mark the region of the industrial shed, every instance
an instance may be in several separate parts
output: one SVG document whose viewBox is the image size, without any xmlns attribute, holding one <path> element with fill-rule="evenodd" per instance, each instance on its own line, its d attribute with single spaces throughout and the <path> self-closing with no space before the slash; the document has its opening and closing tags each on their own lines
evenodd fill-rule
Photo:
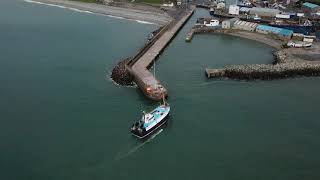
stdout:
<svg viewBox="0 0 320 180">
<path fill-rule="evenodd" d="M 255 30 L 258 25 L 257 23 L 250 22 L 238 20 L 238 21 L 235 22 L 233 26 L 233 30 L 234 29 L 249 31 L 255 31 Z"/>
<path fill-rule="evenodd" d="M 256 32 L 266 34 L 274 34 L 280 37 L 280 38 L 289 39 L 292 37 L 293 33 L 293 31 L 291 30 L 280 28 L 264 25 L 258 25 L 256 28 Z"/>
<path fill-rule="evenodd" d="M 275 14 L 280 14 L 281 12 L 280 10 L 276 9 L 266 8 L 262 8 L 254 7 L 250 9 L 249 14 L 252 15 L 256 15 L 264 17 L 274 17 L 277 15 Z"/>
</svg>

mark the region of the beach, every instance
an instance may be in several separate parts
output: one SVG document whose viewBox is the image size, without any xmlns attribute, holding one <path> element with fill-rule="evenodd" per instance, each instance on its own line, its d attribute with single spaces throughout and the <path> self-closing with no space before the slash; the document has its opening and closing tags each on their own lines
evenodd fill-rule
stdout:
<svg viewBox="0 0 320 180">
<path fill-rule="evenodd" d="M 111 16 L 128 19 L 135 20 L 142 23 L 146 23 L 160 25 L 164 25 L 171 21 L 172 18 L 166 13 L 154 7 L 143 5 L 138 5 L 132 6 L 134 5 L 128 6 L 118 7 L 106 5 L 93 3 L 87 3 L 75 1 L 63 0 L 24 0 L 27 2 L 61 7 L 64 8 L 69 8 L 73 10 L 79 10 L 84 11 L 89 13 L 93 13 Z"/>
</svg>

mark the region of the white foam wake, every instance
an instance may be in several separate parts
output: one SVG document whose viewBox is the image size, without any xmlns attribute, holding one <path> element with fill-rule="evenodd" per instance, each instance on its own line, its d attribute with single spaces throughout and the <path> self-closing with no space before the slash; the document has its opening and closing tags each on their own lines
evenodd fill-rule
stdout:
<svg viewBox="0 0 320 180">
<path fill-rule="evenodd" d="M 161 129 L 155 133 L 149 138 L 144 142 L 135 146 L 128 151 L 124 153 L 119 153 L 115 158 L 115 160 L 118 160 L 123 159 L 129 156 L 134 153 L 139 149 L 141 148 L 152 140 L 164 130 L 162 129 Z"/>
<path fill-rule="evenodd" d="M 85 13 L 94 14 L 94 13 L 89 11 L 77 9 L 75 8 L 67 7 L 60 5 L 46 3 L 30 0 L 24 0 L 25 2 L 37 4 L 49 6 L 53 7 L 57 7 L 59 8 L 71 10 L 73 11 Z"/>
</svg>

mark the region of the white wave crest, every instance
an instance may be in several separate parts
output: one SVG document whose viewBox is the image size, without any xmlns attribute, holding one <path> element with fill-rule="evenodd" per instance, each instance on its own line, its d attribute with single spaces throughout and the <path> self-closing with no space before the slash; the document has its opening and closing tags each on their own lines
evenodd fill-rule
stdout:
<svg viewBox="0 0 320 180">
<path fill-rule="evenodd" d="M 136 22 L 143 24 L 155 24 L 150 22 L 140 20 L 136 20 Z"/>
<path fill-rule="evenodd" d="M 106 15 L 106 16 L 117 19 L 125 19 L 125 18 L 117 16 L 110 15 Z"/>
</svg>

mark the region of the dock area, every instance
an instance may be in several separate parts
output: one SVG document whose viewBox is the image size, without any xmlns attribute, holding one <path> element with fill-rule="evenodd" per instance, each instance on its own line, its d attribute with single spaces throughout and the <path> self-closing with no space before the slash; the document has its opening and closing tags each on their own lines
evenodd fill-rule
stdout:
<svg viewBox="0 0 320 180">
<path fill-rule="evenodd" d="M 142 50 L 140 54 L 133 59 L 129 65 L 128 70 L 133 76 L 135 82 L 145 95 L 149 98 L 156 101 L 160 101 L 164 97 L 168 97 L 168 92 L 166 88 L 160 83 L 148 69 L 153 63 L 178 32 L 192 15 L 195 10 L 195 6 L 191 6 L 190 9 L 186 10 L 182 16 L 182 17 L 177 20 L 174 20 L 163 29 L 159 34 L 154 41 L 143 50 Z"/>
</svg>

